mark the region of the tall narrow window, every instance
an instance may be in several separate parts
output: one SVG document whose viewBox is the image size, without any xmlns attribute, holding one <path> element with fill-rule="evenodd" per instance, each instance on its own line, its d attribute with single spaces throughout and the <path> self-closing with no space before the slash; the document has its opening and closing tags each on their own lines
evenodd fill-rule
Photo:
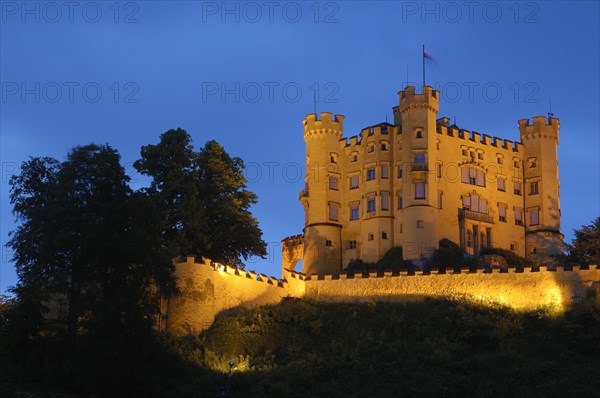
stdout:
<svg viewBox="0 0 600 398">
<path fill-rule="evenodd" d="M 423 132 L 419 130 L 420 131 L 416 131 L 416 138 L 423 138 Z"/>
<path fill-rule="evenodd" d="M 404 165 L 400 164 L 398 166 L 398 178 L 403 178 L 403 166 Z"/>
<path fill-rule="evenodd" d="M 530 209 L 529 213 L 530 219 L 530 225 L 539 225 L 539 209 L 535 208 L 536 209 Z"/>
<path fill-rule="evenodd" d="M 337 163 L 338 157 L 339 156 L 335 153 L 330 153 L 330 162 L 333 163 Z"/>
<path fill-rule="evenodd" d="M 367 197 L 367 212 L 373 212 L 376 210 L 375 197 L 374 195 L 371 195 Z"/>
<path fill-rule="evenodd" d="M 388 177 L 388 166 L 386 165 L 382 165 L 381 168 L 381 178 L 383 179 L 387 179 Z"/>
<path fill-rule="evenodd" d="M 415 199 L 425 199 L 425 182 L 416 182 L 415 185 Z"/>
<path fill-rule="evenodd" d="M 498 177 L 497 183 L 498 189 L 499 191 L 503 191 L 503 193 L 506 189 L 505 185 L 506 181 L 504 178 Z"/>
<path fill-rule="evenodd" d="M 333 221 L 337 221 L 338 219 L 338 214 L 339 204 L 335 203 L 329 203 L 329 219 Z"/>
<path fill-rule="evenodd" d="M 367 169 L 367 181 L 376 179 L 375 178 L 375 168 L 373 167 L 371 167 Z"/>
<path fill-rule="evenodd" d="M 336 177 L 330 176 L 329 179 L 329 189 L 334 190 L 338 190 L 338 180 Z"/>
<path fill-rule="evenodd" d="M 359 186 L 359 176 L 357 175 L 355 175 L 350 177 L 350 189 L 357 189 Z"/>
<path fill-rule="evenodd" d="M 515 224 L 518 225 L 523 225 L 523 214 L 522 209 L 519 208 L 515 208 L 514 210 L 515 220 Z"/>
<path fill-rule="evenodd" d="M 442 209 L 442 205 L 443 193 L 442 191 L 438 191 L 438 208 L 441 209 Z"/>
<path fill-rule="evenodd" d="M 505 222 L 507 221 L 506 216 L 507 205 L 505 204 L 499 204 L 499 221 L 501 222 Z"/>
<path fill-rule="evenodd" d="M 442 165 L 443 164 L 439 163 L 437 165 L 437 178 L 442 178 Z"/>
<path fill-rule="evenodd" d="M 388 210 L 389 208 L 389 194 L 384 192 L 382 193 L 381 194 L 381 209 L 384 210 Z"/>
<path fill-rule="evenodd" d="M 515 181 L 513 185 L 514 189 L 514 194 L 517 195 L 521 195 L 521 182 L 519 182 Z"/>
<path fill-rule="evenodd" d="M 350 220 L 358 220 L 359 218 L 359 204 L 357 203 L 350 205 Z"/>
<path fill-rule="evenodd" d="M 529 195 L 534 195 L 539 193 L 538 182 L 536 181 L 530 183 L 530 190 Z"/>
<path fill-rule="evenodd" d="M 402 193 L 398 193 L 397 197 L 398 199 L 398 209 L 402 209 L 403 207 L 403 198 Z"/>
</svg>

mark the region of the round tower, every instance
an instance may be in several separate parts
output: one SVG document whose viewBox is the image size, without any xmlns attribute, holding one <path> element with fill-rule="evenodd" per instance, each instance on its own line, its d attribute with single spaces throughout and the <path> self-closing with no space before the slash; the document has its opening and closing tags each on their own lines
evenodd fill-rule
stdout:
<svg viewBox="0 0 600 398">
<path fill-rule="evenodd" d="M 304 139 L 306 143 L 306 166 L 305 189 L 300 192 L 300 199 L 305 209 L 304 250 L 302 272 L 306 274 L 317 273 L 338 273 L 342 270 L 341 207 L 341 187 L 340 169 L 338 163 L 342 161 L 339 145 L 343 132 L 343 115 L 333 115 L 328 112 L 322 112 L 319 119 L 316 114 L 308 114 L 303 121 L 304 127 Z"/>
<path fill-rule="evenodd" d="M 539 116 L 535 116 L 532 123 L 527 119 L 519 120 L 520 137 L 524 147 L 523 162 L 524 195 L 526 243 L 526 258 L 533 260 L 536 264 L 545 264 L 553 262 L 551 255 L 563 252 L 563 236 L 560 230 L 560 205 L 557 150 L 560 125 L 558 118 Z"/>
<path fill-rule="evenodd" d="M 402 191 L 404 206 L 402 213 L 404 236 L 409 237 L 408 241 L 403 241 L 403 254 L 406 259 L 417 259 L 431 257 L 438 244 L 438 208 L 437 203 L 438 189 L 435 177 L 435 170 L 437 157 L 436 136 L 436 119 L 439 107 L 439 92 L 428 86 L 424 86 L 422 94 L 416 94 L 414 86 L 409 86 L 399 93 L 399 105 L 398 112 L 401 118 L 402 132 L 402 160 L 407 178 L 403 178 Z"/>
</svg>

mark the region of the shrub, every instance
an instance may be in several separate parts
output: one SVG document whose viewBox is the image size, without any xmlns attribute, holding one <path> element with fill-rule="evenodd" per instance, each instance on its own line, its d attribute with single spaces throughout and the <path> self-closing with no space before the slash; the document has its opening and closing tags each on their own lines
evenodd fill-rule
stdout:
<svg viewBox="0 0 600 398">
<path fill-rule="evenodd" d="M 465 263 L 464 254 L 463 250 L 455 243 L 445 238 L 444 238 L 439 241 L 439 248 L 435 251 L 433 256 L 430 261 L 432 267 L 438 268 L 444 268 L 448 267 L 459 268 L 463 267 Z"/>
<path fill-rule="evenodd" d="M 509 250 L 498 248 L 486 247 L 481 250 L 481 255 L 489 255 L 493 254 L 498 255 L 504 257 L 510 267 L 520 267 L 529 266 L 533 263 L 531 261 L 519 256 L 513 252 Z"/>
</svg>

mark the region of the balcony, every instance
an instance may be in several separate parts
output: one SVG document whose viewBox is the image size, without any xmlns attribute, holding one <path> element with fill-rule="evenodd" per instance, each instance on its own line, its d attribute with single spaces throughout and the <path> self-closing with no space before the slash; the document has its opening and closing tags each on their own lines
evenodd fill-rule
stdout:
<svg viewBox="0 0 600 398">
<path fill-rule="evenodd" d="M 489 223 L 494 223 L 494 219 L 492 215 L 473 211 L 466 209 L 458 209 L 458 215 L 459 219 L 468 219 Z"/>
<path fill-rule="evenodd" d="M 411 171 L 428 171 L 428 164 L 426 163 L 412 163 L 411 167 Z"/>
</svg>

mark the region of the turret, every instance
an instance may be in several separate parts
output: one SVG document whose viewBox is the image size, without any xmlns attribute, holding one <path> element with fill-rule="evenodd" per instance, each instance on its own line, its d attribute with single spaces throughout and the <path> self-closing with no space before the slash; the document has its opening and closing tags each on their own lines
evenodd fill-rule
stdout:
<svg viewBox="0 0 600 398">
<path fill-rule="evenodd" d="M 524 205 L 526 213 L 526 257 L 539 264 L 552 262 L 551 254 L 563 253 L 563 236 L 560 231 L 560 205 L 557 150 L 560 125 L 558 118 L 535 116 L 532 123 L 527 119 L 519 120 L 520 137 L 524 148 L 523 162 L 524 192 Z"/>
<path fill-rule="evenodd" d="M 414 86 L 409 86 L 399 93 L 399 113 L 401 118 L 402 132 L 402 157 L 408 178 L 403 179 L 402 190 L 404 201 L 403 217 L 404 233 L 411 238 L 412 242 L 403 249 L 404 255 L 406 259 L 415 259 L 432 255 L 438 243 L 438 209 L 437 203 L 438 187 L 434 177 L 437 154 L 436 141 L 436 122 L 439 105 L 439 92 L 428 86 L 424 86 L 422 94 L 416 94 Z"/>
<path fill-rule="evenodd" d="M 306 143 L 306 171 L 305 188 L 299 196 L 305 210 L 304 251 L 302 273 L 335 273 L 341 271 L 341 226 L 340 222 L 341 210 L 341 189 L 329 189 L 342 184 L 340 170 L 341 155 L 339 147 L 339 141 L 343 133 L 343 115 L 333 115 L 328 112 L 322 112 L 319 119 L 316 114 L 310 114 L 303 120 L 304 128 L 304 139 Z"/>
</svg>

